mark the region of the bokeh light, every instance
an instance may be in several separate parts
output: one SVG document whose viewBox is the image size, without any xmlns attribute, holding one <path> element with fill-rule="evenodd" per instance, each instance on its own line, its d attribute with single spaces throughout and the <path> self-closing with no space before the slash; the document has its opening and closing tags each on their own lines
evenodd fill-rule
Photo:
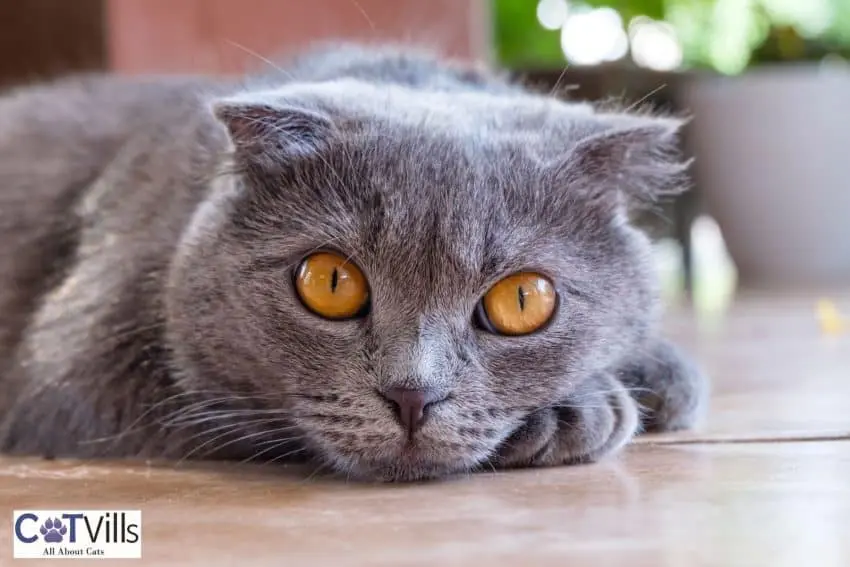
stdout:
<svg viewBox="0 0 850 567">
<path fill-rule="evenodd" d="M 680 67 L 683 61 L 683 51 L 673 28 L 670 24 L 653 20 L 647 17 L 636 17 L 630 22 L 629 33 L 632 59 L 639 66 L 659 71 L 669 71 Z"/>
<path fill-rule="evenodd" d="M 537 6 L 537 18 L 541 26 L 548 30 L 556 30 L 561 29 L 567 19 L 569 12 L 569 8 L 567 0 L 540 0 Z"/>
<path fill-rule="evenodd" d="M 561 46 L 564 54 L 568 61 L 577 65 L 594 65 L 621 59 L 628 53 L 629 47 L 628 37 L 624 28 L 622 19 L 619 13 L 613 8 L 571 10 L 561 29 Z"/>
</svg>

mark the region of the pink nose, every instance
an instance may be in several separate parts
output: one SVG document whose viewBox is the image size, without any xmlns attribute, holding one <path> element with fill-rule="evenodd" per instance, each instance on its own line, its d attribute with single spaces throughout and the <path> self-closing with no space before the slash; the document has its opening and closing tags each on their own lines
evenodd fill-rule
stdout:
<svg viewBox="0 0 850 567">
<path fill-rule="evenodd" d="M 411 435 L 420 429 L 427 419 L 427 407 L 446 398 L 444 394 L 432 389 L 420 389 L 390 388 L 382 394 L 395 405 L 398 419 L 401 424 L 407 431 Z"/>
</svg>

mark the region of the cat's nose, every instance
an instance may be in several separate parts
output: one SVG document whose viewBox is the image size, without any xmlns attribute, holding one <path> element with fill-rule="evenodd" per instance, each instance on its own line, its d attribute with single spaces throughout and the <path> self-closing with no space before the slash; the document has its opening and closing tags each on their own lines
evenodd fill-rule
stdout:
<svg viewBox="0 0 850 567">
<path fill-rule="evenodd" d="M 445 399 L 446 395 L 434 389 L 411 389 L 395 387 L 384 391 L 383 395 L 395 405 L 397 416 L 401 424 L 411 435 L 420 429 L 425 422 L 427 417 L 426 409 L 430 405 Z"/>
</svg>

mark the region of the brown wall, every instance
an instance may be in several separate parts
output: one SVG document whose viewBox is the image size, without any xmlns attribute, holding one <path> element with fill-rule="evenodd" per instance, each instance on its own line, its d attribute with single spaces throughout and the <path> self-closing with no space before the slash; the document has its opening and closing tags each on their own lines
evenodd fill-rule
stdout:
<svg viewBox="0 0 850 567">
<path fill-rule="evenodd" d="M 108 39 L 111 67 L 119 72 L 235 72 L 264 68 L 263 61 L 245 50 L 272 57 L 277 53 L 302 46 L 307 42 L 328 38 L 413 40 L 429 42 L 456 56 L 486 56 L 487 35 L 484 8 L 487 0 L 106 0 Z"/>
<path fill-rule="evenodd" d="M 103 26 L 103 0 L 0 0 L 0 85 L 41 80 L 66 72 L 100 69 L 105 65 L 105 36 Z"/>
</svg>

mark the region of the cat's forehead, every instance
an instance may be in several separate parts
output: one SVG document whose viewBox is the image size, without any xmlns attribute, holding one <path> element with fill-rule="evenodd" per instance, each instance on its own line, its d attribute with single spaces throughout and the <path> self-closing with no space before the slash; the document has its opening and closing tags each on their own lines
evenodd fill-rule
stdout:
<svg viewBox="0 0 850 567">
<path fill-rule="evenodd" d="M 344 121 L 358 121 L 403 127 L 412 127 L 456 134 L 489 130 L 494 134 L 522 131 L 539 131 L 554 129 L 567 135 L 573 130 L 576 137 L 580 136 L 585 127 L 593 122 L 593 107 L 579 103 L 565 103 L 553 97 L 504 92 L 431 90 L 414 88 L 396 84 L 366 82 L 348 78 L 310 83 L 294 83 L 266 90 L 252 91 L 231 98 L 232 102 L 243 99 L 247 102 L 265 101 L 271 104 L 293 103 L 319 107 Z"/>
<path fill-rule="evenodd" d="M 330 166 L 332 173 L 325 181 L 350 197 L 339 201 L 335 217 L 344 218 L 349 229 L 341 231 L 357 250 L 366 251 L 369 259 L 383 266 L 393 265 L 401 258 L 414 259 L 404 271 L 387 276 L 395 279 L 442 282 L 434 288 L 439 290 L 450 282 L 477 285 L 479 278 L 521 269 L 528 263 L 544 263 L 555 243 L 562 244 L 562 231 L 551 223 L 551 192 L 539 170 L 525 155 L 508 153 L 493 147 L 470 146 L 467 140 L 431 135 L 410 143 L 374 132 L 350 139 L 345 150 L 318 162 L 320 168 Z M 326 212 L 334 200 L 322 202 L 321 210 Z"/>
</svg>

